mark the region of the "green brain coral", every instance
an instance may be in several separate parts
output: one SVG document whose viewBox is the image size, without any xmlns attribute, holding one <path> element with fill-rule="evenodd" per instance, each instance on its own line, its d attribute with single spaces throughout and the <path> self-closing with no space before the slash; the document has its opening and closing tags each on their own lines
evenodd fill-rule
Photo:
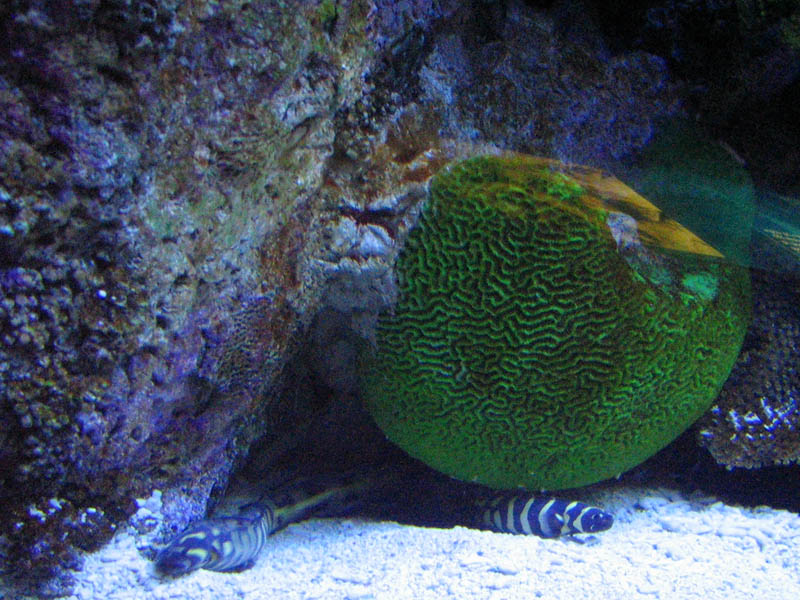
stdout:
<svg viewBox="0 0 800 600">
<path fill-rule="evenodd" d="M 399 299 L 394 312 L 381 316 L 376 333 L 377 350 L 364 349 L 359 362 L 363 401 L 387 436 L 408 452 L 449 475 L 499 488 L 560 489 L 589 484 L 618 474 L 638 464 L 673 440 L 707 409 L 727 377 L 740 347 L 750 311 L 747 270 L 730 262 L 614 178 L 584 167 L 569 167 L 544 159 L 517 155 L 512 157 L 477 157 L 453 165 L 432 179 L 429 200 L 397 263 Z"/>
</svg>

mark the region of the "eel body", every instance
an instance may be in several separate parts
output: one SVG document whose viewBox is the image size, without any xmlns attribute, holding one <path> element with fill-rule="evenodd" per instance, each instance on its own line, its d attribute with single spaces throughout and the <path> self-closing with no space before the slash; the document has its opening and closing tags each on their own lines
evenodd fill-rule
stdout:
<svg viewBox="0 0 800 600">
<path fill-rule="evenodd" d="M 367 480 L 352 484 L 331 488 L 314 495 L 293 494 L 297 499 L 290 504 L 278 507 L 269 499 L 242 506 L 238 515 L 216 517 L 198 521 L 190 525 L 156 555 L 155 568 L 164 575 L 179 576 L 198 569 L 226 572 L 243 570 L 251 567 L 265 545 L 269 536 L 291 523 L 305 518 L 309 512 L 332 500 L 343 500 L 367 486 Z"/>
<path fill-rule="evenodd" d="M 494 531 L 506 533 L 536 535 L 544 538 L 548 538 L 585 533 L 596 533 L 609 529 L 613 524 L 613 516 L 599 508 L 575 501 L 571 502 L 549 497 L 527 495 L 523 496 L 500 495 L 482 504 L 481 525 Z"/>
<path fill-rule="evenodd" d="M 212 518 L 193 523 L 157 554 L 155 561 L 156 569 L 167 576 L 179 576 L 201 568 L 220 572 L 239 571 L 251 567 L 267 542 L 268 537 L 288 524 L 306 517 L 308 513 L 331 500 L 343 500 L 362 490 L 369 482 L 363 481 L 351 485 L 335 487 L 314 495 L 296 495 L 290 504 L 278 508 L 270 499 L 244 506 L 237 515 Z M 609 529 L 613 523 L 612 515 L 598 508 L 579 502 L 570 502 L 546 496 L 501 494 L 479 504 L 475 511 L 480 518 L 480 526 L 499 532 L 534 535 L 547 538 L 599 532 Z"/>
<path fill-rule="evenodd" d="M 250 567 L 266 543 L 267 538 L 278 529 L 276 521 L 275 508 L 270 502 L 251 504 L 242 508 L 240 515 L 219 517 L 199 521 L 191 525 L 168 544 L 157 556 L 155 562 L 156 568 L 161 572 L 168 575 L 177 576 L 202 568 L 221 572 L 242 570 Z"/>
</svg>

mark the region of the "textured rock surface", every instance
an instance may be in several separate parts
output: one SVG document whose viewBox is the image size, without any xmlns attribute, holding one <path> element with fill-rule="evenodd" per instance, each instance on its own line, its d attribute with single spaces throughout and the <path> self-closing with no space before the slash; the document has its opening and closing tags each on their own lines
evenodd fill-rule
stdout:
<svg viewBox="0 0 800 600">
<path fill-rule="evenodd" d="M 712 408 L 698 424 L 700 443 L 708 448 L 718 462 L 727 466 L 748 468 L 797 463 L 800 459 L 800 366 L 797 359 L 800 342 L 800 282 L 797 278 L 761 271 L 753 271 L 754 308 L 753 321 L 747 332 L 741 353 L 729 378 Z"/>
<path fill-rule="evenodd" d="M 677 95 L 669 79 L 665 61 L 651 54 L 634 52 L 610 55 L 592 17 L 593 12 L 576 5 L 574 10 L 565 9 L 545 18 L 521 2 L 485 3 L 465 25 L 471 36 L 458 30 L 443 33 L 422 66 L 420 83 L 424 98 L 443 105 L 442 128 L 446 135 L 460 136 L 466 133 L 473 139 L 490 141 L 504 148 L 576 162 L 601 166 L 642 146 L 651 134 L 654 120 L 674 112 Z"/>
<path fill-rule="evenodd" d="M 754 100 L 769 97 L 797 78 L 800 71 L 797 60 L 800 49 L 800 7 L 795 0 L 667 0 L 660 2 L 612 0 L 601 13 L 604 29 L 622 34 L 615 36 L 618 43 L 629 43 L 666 58 L 674 71 L 691 85 L 689 95 L 701 111 L 714 120 L 721 119 Z"/>
<path fill-rule="evenodd" d="M 430 198 L 397 263 L 399 298 L 395 309 L 379 319 L 375 348 L 362 353 L 362 392 L 366 405 L 388 437 L 417 458 L 450 475 L 500 488 L 561 489 L 590 484 L 631 469 L 673 440 L 707 409 L 726 379 L 738 353 L 749 316 L 749 284 L 746 269 L 723 259 L 615 180 L 582 167 L 567 168 L 527 156 L 474 158 L 454 165 L 432 179 Z"/>
<path fill-rule="evenodd" d="M 162 486 L 167 517 L 178 525 L 203 511 L 213 488 L 223 488 L 230 472 L 264 428 L 266 411 L 303 316 L 316 306 L 327 266 L 320 255 L 328 220 L 316 193 L 322 183 L 323 166 L 333 150 L 335 109 L 342 98 L 360 93 L 369 43 L 364 32 L 369 6 L 359 2 L 331 17 L 314 2 L 103 2 L 17 2 L 0 9 L 2 21 L 0 163 L 0 252 L 2 256 L 2 402 L 2 466 L 4 555 L 19 574 L 47 575 L 55 565 L 76 565 L 72 548 L 93 548 L 121 517 L 133 510 L 132 500 Z"/>
<path fill-rule="evenodd" d="M 784 192 L 800 190 L 800 173 L 797 168 L 799 157 L 796 141 L 800 133 L 800 110 L 797 98 L 800 91 L 800 4 L 794 0 L 611 0 L 591 3 L 598 6 L 598 19 L 613 51 L 637 49 L 663 57 L 674 80 L 680 81 L 683 89 L 681 94 L 687 105 L 714 134 L 728 143 L 750 166 L 754 179 Z"/>
</svg>

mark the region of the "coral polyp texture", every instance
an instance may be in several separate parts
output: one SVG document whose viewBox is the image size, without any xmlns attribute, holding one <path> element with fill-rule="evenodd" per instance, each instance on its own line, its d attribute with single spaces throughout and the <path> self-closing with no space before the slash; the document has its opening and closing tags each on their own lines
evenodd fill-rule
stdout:
<svg viewBox="0 0 800 600">
<path fill-rule="evenodd" d="M 800 373 L 796 364 L 800 345 L 800 280 L 794 276 L 752 269 L 754 297 L 753 323 L 748 330 L 741 353 L 733 368 L 732 373 L 710 411 L 700 420 L 698 438 L 720 464 L 730 467 L 755 468 L 800 462 Z"/>
<path fill-rule="evenodd" d="M 632 468 L 672 441 L 703 413 L 717 395 L 738 354 L 749 316 L 749 283 L 746 270 L 730 261 L 618 180 L 597 170 L 523 155 L 476 157 L 450 166 L 432 179 L 428 201 L 397 262 L 399 300 L 393 312 L 380 317 L 373 346 L 366 344 L 360 358 L 361 393 L 368 409 L 388 437 L 408 452 L 451 476 L 500 488 L 561 489 L 591 484 Z"/>
</svg>

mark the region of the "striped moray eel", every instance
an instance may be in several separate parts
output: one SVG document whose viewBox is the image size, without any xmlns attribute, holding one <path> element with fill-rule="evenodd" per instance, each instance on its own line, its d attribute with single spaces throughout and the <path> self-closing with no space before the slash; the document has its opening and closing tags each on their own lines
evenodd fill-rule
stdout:
<svg viewBox="0 0 800 600">
<path fill-rule="evenodd" d="M 289 524 L 305 517 L 309 512 L 330 500 L 345 498 L 367 486 L 368 480 L 363 480 L 350 485 L 334 487 L 315 495 L 308 495 L 285 506 L 277 507 L 270 499 L 242 506 L 238 515 L 210 518 L 193 523 L 158 553 L 155 559 L 156 570 L 166 575 L 177 576 L 201 569 L 224 572 L 238 571 L 250 568 L 265 545 L 269 536 Z"/>
<path fill-rule="evenodd" d="M 157 554 L 155 561 L 156 570 L 167 575 L 175 576 L 182 575 L 201 568 L 218 571 L 233 571 L 249 568 L 266 543 L 267 537 L 276 531 L 275 507 L 270 502 L 256 503 L 243 507 L 239 515 L 213 518 L 199 521 L 192 524 Z"/>
<path fill-rule="evenodd" d="M 156 569 L 167 576 L 179 576 L 201 568 L 221 572 L 238 571 L 250 568 L 265 545 L 269 536 L 292 522 L 300 520 L 329 501 L 341 501 L 376 483 L 373 479 L 364 479 L 352 484 L 333 487 L 315 495 L 304 494 L 301 488 L 294 489 L 287 495 L 289 503 L 279 508 L 269 499 L 243 506 L 238 515 L 217 517 L 199 521 L 191 525 L 159 552 L 155 560 Z M 547 538 L 584 533 L 594 533 L 610 529 L 614 517 L 600 509 L 578 502 L 569 502 L 547 497 L 501 495 L 481 504 L 481 526 L 500 532 L 536 535 Z"/>
<path fill-rule="evenodd" d="M 613 523 L 613 516 L 598 508 L 579 502 L 569 502 L 550 497 L 500 495 L 482 504 L 481 525 L 494 531 L 507 533 L 535 535 L 546 538 L 583 533 L 596 533 L 609 529 Z"/>
</svg>

